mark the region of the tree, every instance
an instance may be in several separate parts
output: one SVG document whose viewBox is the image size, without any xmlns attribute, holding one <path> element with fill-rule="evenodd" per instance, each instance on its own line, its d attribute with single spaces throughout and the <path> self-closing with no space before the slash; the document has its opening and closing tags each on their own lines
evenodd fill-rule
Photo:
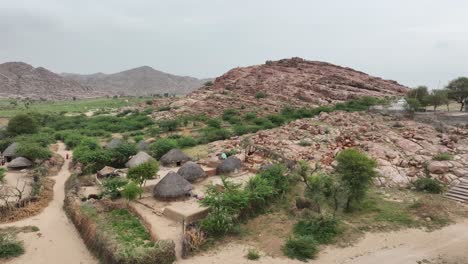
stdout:
<svg viewBox="0 0 468 264">
<path fill-rule="evenodd" d="M 431 94 L 430 94 L 425 97 L 425 101 L 427 102 L 427 105 L 430 105 L 434 107 L 434 111 L 436 111 L 437 107 L 441 105 L 449 103 L 448 102 L 448 94 L 447 90 L 443 90 L 439 89 L 437 90 L 432 90 Z"/>
<path fill-rule="evenodd" d="M 368 157 L 363 153 L 355 149 L 347 149 L 340 152 L 337 157 L 338 164 L 336 169 L 336 173 L 340 178 L 341 183 L 346 190 L 347 195 L 346 202 L 346 209 L 350 209 L 352 203 L 362 201 L 376 173 L 375 169 L 377 165 L 376 161 Z"/>
<path fill-rule="evenodd" d="M 421 106 L 421 104 L 419 100 L 415 98 L 406 97 L 405 99 L 407 103 L 406 105 L 406 109 L 411 112 L 416 112 Z"/>
<path fill-rule="evenodd" d="M 178 147 L 177 141 L 173 139 L 166 138 L 162 138 L 157 140 L 157 141 L 150 145 L 150 149 L 152 156 L 158 159 L 160 158 L 170 150 Z"/>
<path fill-rule="evenodd" d="M 143 193 L 143 189 L 135 183 L 133 182 L 129 182 L 128 184 L 124 186 L 123 190 L 121 192 L 122 196 L 129 202 L 134 200 Z"/>
<path fill-rule="evenodd" d="M 44 147 L 43 147 L 36 143 L 20 143 L 17 149 L 16 155 L 19 156 L 24 157 L 32 161 L 37 160 L 35 159 L 44 160 L 49 158 L 53 155 L 52 154 L 50 150 Z"/>
<path fill-rule="evenodd" d="M 466 77 L 460 77 L 456 79 L 451 81 L 446 87 L 449 91 L 449 98 L 456 100 L 457 102 L 461 104 L 460 112 L 464 110 L 463 109 L 468 99 L 468 78 Z"/>
<path fill-rule="evenodd" d="M 421 105 L 425 106 L 425 97 L 429 95 L 428 88 L 425 86 L 419 86 L 417 87 L 412 89 L 407 93 L 407 97 L 410 98 L 412 98 L 418 100 Z"/>
<path fill-rule="evenodd" d="M 155 161 L 149 161 L 129 169 L 127 176 L 130 179 L 138 183 L 140 187 L 142 187 L 148 179 L 152 179 L 156 174 L 159 169 L 159 164 Z"/>
<path fill-rule="evenodd" d="M 23 134 L 33 134 L 37 132 L 39 127 L 37 121 L 29 115 L 27 114 L 19 114 L 10 119 L 10 120 L 7 127 L 7 131 L 10 135 L 15 136 Z"/>
</svg>

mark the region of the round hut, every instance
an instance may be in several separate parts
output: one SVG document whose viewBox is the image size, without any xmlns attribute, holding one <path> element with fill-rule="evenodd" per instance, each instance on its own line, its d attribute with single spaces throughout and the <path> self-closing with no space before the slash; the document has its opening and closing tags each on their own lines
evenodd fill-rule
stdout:
<svg viewBox="0 0 468 264">
<path fill-rule="evenodd" d="M 6 161 L 7 162 L 11 162 L 15 157 L 16 159 L 16 154 L 18 146 L 18 142 L 17 144 L 16 142 L 11 144 L 4 150 L 3 154 L 2 154 Z"/>
<path fill-rule="evenodd" d="M 185 179 L 190 182 L 194 182 L 206 176 L 205 172 L 200 165 L 194 162 L 190 161 L 184 163 L 177 173 L 183 177 Z"/>
<path fill-rule="evenodd" d="M 149 143 L 145 142 L 147 141 L 142 140 L 138 142 L 137 145 L 137 149 L 140 151 L 149 151 L 149 145 L 150 147 Z"/>
<path fill-rule="evenodd" d="M 191 184 L 180 175 L 174 172 L 170 172 L 156 184 L 153 190 L 153 194 L 155 198 L 163 199 L 165 200 L 169 199 L 173 199 L 185 196 L 187 196 L 193 188 Z"/>
<path fill-rule="evenodd" d="M 235 173 L 239 171 L 241 167 L 241 160 L 235 156 L 231 156 L 224 160 L 217 166 L 216 171 L 217 174 L 226 174 Z"/>
<path fill-rule="evenodd" d="M 121 139 L 117 138 L 113 138 L 106 146 L 107 149 L 115 149 L 124 143 L 125 142 Z"/>
<path fill-rule="evenodd" d="M 135 167 L 149 161 L 150 161 L 155 159 L 153 158 L 145 152 L 141 151 L 140 151 L 128 161 L 125 165 L 126 167 L 130 168 Z"/>
<path fill-rule="evenodd" d="M 12 161 L 8 163 L 7 167 L 9 168 L 16 169 L 22 169 L 30 167 L 33 165 L 33 162 L 23 157 L 18 157 L 12 160 Z"/>
<path fill-rule="evenodd" d="M 173 149 L 171 150 L 161 157 L 160 162 L 165 166 L 180 166 L 184 163 L 191 160 L 191 158 L 189 157 L 179 149 Z"/>
</svg>

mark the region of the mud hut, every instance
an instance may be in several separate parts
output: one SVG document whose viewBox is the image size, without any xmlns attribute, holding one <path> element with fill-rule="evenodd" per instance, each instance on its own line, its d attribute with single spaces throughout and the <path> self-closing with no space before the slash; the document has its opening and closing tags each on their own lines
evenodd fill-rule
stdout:
<svg viewBox="0 0 468 264">
<path fill-rule="evenodd" d="M 30 167 L 33 165 L 33 162 L 23 157 L 18 157 L 14 159 L 9 163 L 8 163 L 7 167 L 9 168 L 16 169 L 22 169 Z"/>
<path fill-rule="evenodd" d="M 149 143 L 145 142 L 147 141 L 142 140 L 138 142 L 137 145 L 137 149 L 140 151 L 149 151 Z"/>
<path fill-rule="evenodd" d="M 135 167 L 139 165 L 149 161 L 154 160 L 151 156 L 146 153 L 147 152 L 140 151 L 128 161 L 125 165 L 126 167 L 130 168 Z"/>
<path fill-rule="evenodd" d="M 217 174 L 227 174 L 234 173 L 239 171 L 241 167 L 241 160 L 235 156 L 231 156 L 224 160 L 217 166 L 216 171 Z"/>
<path fill-rule="evenodd" d="M 115 138 L 111 140 L 106 146 L 107 149 L 114 149 L 118 147 L 124 143 L 125 142 L 121 139 Z"/>
<path fill-rule="evenodd" d="M 190 182 L 194 182 L 200 179 L 205 177 L 206 175 L 205 171 L 203 170 L 201 166 L 194 162 L 190 161 L 188 161 L 180 168 L 179 169 L 177 173 L 183 177 L 185 179 Z"/>
<path fill-rule="evenodd" d="M 180 166 L 184 163 L 191 160 L 187 155 L 180 150 L 178 149 L 173 149 L 171 150 L 161 157 L 160 162 L 165 166 Z"/>
<path fill-rule="evenodd" d="M 16 142 L 11 144 L 4 150 L 3 154 L 2 154 L 6 161 L 7 162 L 11 162 L 15 157 L 16 159 L 16 154 L 18 146 L 18 142 L 17 144 Z"/>
<path fill-rule="evenodd" d="M 163 199 L 164 200 L 173 199 L 185 196 L 187 196 L 193 188 L 191 184 L 180 175 L 174 172 L 170 172 L 156 184 L 153 190 L 153 194 L 155 198 Z"/>
</svg>

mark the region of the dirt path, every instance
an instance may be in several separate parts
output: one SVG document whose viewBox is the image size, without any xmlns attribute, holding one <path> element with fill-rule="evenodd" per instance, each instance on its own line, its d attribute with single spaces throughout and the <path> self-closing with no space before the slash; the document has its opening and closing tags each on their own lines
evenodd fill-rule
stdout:
<svg viewBox="0 0 468 264">
<path fill-rule="evenodd" d="M 5 263 L 12 264 L 94 264 L 98 262 L 87 249 L 84 244 L 74 226 L 67 217 L 63 209 L 63 203 L 65 195 L 64 184 L 70 174 L 68 169 L 70 160 L 66 160 L 57 176 L 52 177 L 56 182 L 54 186 L 54 197 L 47 208 L 40 214 L 34 217 L 13 223 L 0 225 L 0 228 L 11 226 L 21 227 L 22 226 L 31 225 L 39 227 L 40 231 L 34 233 L 20 234 L 18 238 L 24 241 L 25 249 L 25 254 L 19 257 Z M 60 142 L 57 153 L 64 157 L 70 152 L 65 150 L 65 146 Z"/>
<path fill-rule="evenodd" d="M 468 253 L 466 250 L 468 247 L 468 221 L 464 221 L 433 232 L 426 232 L 416 229 L 411 229 L 388 233 L 376 233 L 368 234 L 354 246 L 345 248 L 337 248 L 333 246 L 327 247 L 323 249 L 316 260 L 309 261 L 309 263 L 326 264 L 396 264 L 414 264 L 424 260 L 431 261 L 421 263 L 434 263 L 461 264 L 468 263 Z M 210 252 L 185 260 L 178 261 L 181 264 L 207 264 L 222 263 L 226 264 L 253 263 L 244 257 L 250 247 L 245 245 L 235 244 L 231 244 L 219 248 L 214 252 Z M 254 263 L 288 264 L 286 263 L 304 263 L 299 261 L 283 258 L 272 258 L 268 256 L 262 256 L 260 260 Z"/>
</svg>

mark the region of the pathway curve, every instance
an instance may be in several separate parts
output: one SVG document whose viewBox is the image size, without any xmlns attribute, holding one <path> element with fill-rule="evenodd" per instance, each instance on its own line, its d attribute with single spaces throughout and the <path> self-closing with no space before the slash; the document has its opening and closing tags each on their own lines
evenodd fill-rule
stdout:
<svg viewBox="0 0 468 264">
<path fill-rule="evenodd" d="M 55 180 L 53 200 L 49 204 L 39 215 L 13 223 L 4 224 L 0 225 L 0 228 L 11 226 L 15 226 L 19 227 L 24 226 L 31 225 L 39 227 L 40 231 L 26 234 L 22 233 L 17 236 L 24 241 L 25 249 L 25 254 L 17 258 L 12 259 L 5 263 L 12 264 L 97 264 L 98 262 L 93 255 L 89 252 L 72 222 L 68 218 L 63 209 L 65 190 L 64 184 L 71 174 L 68 169 L 70 160 L 66 160 L 57 176 L 51 177 Z M 65 158 L 67 153 L 71 156 L 70 152 L 66 151 L 63 143 L 59 143 L 58 154 Z"/>
</svg>

